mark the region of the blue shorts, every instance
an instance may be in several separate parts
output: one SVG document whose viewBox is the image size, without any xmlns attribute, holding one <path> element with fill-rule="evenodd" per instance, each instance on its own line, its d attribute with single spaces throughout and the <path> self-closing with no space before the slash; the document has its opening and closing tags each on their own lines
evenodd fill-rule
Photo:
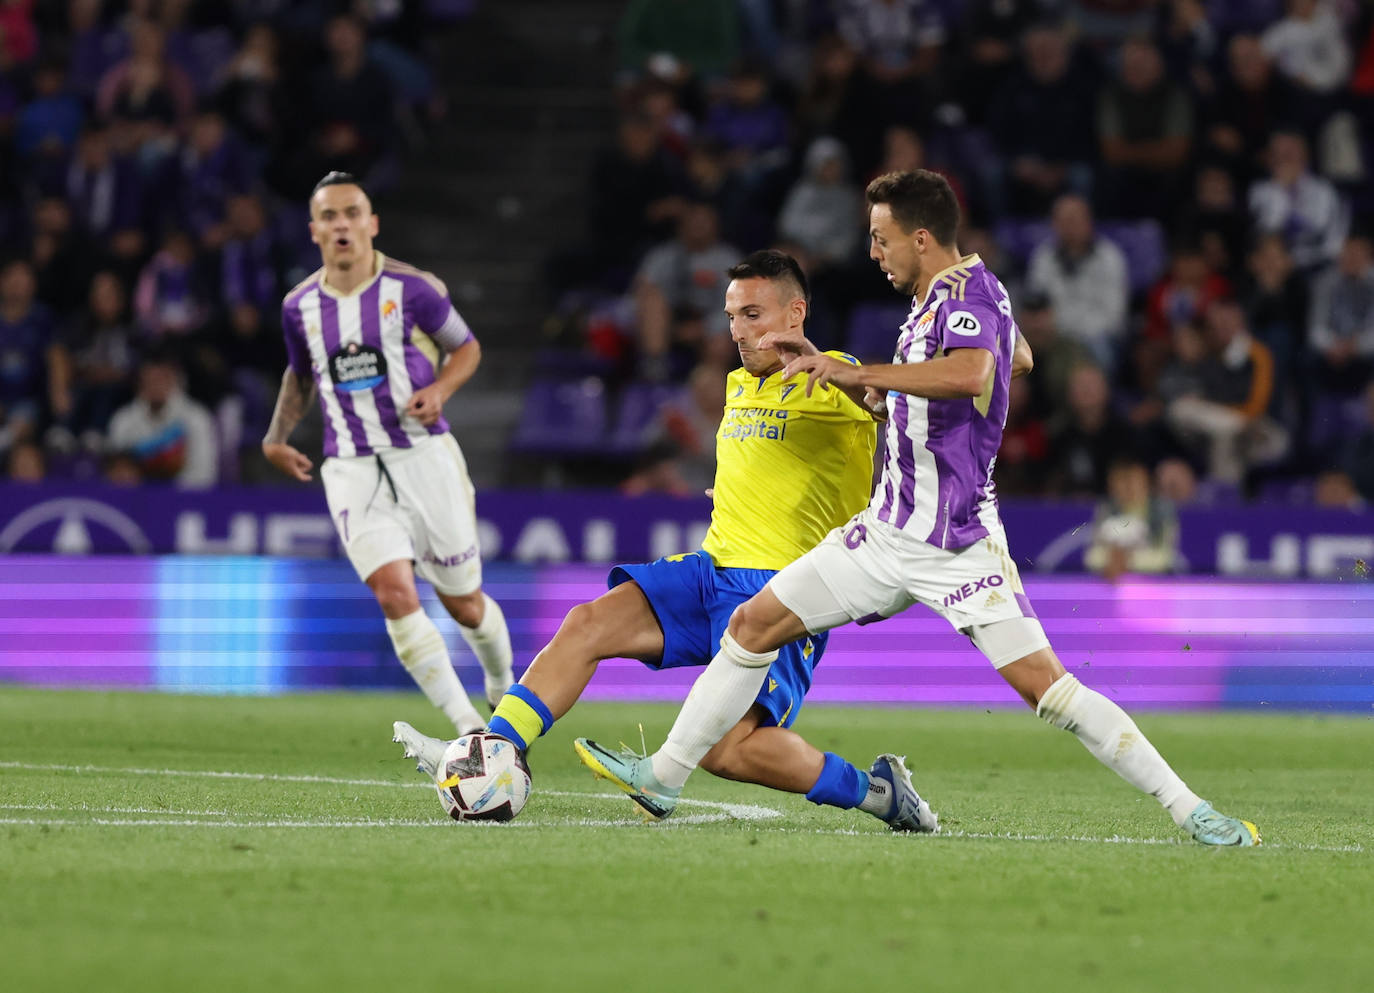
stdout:
<svg viewBox="0 0 1374 993">
<path fill-rule="evenodd" d="M 776 571 L 717 567 L 703 551 L 659 559 L 653 563 L 615 566 L 607 577 L 609 589 L 633 580 L 645 594 L 664 633 L 663 659 L 650 668 L 669 668 L 707 665 L 716 653 L 734 609 L 764 587 Z M 812 669 L 821 659 L 829 632 L 805 637 L 782 648 L 757 699 L 770 718 L 763 723 L 787 728 L 794 722 L 811 683 Z"/>
</svg>

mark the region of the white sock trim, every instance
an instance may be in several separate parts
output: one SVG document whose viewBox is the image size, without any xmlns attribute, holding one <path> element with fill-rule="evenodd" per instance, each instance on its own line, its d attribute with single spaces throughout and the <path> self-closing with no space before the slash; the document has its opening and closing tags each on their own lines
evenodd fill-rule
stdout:
<svg viewBox="0 0 1374 993">
<path fill-rule="evenodd" d="M 747 668 L 753 668 L 763 666 L 769 666 L 778 658 L 779 650 L 775 649 L 767 652 L 755 653 L 743 648 L 730 633 L 728 628 L 721 637 L 720 645 L 722 652 L 738 665 Z"/>
</svg>

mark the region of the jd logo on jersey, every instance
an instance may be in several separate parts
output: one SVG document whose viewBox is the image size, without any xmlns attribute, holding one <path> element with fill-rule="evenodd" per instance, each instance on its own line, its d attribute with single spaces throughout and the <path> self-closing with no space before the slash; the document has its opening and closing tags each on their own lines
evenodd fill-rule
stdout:
<svg viewBox="0 0 1374 993">
<path fill-rule="evenodd" d="M 336 388 L 350 392 L 374 389 L 386 379 L 387 363 L 381 352 L 371 346 L 351 342 L 329 357 L 330 374 Z"/>
<path fill-rule="evenodd" d="M 973 314 L 963 309 L 949 314 L 947 321 L 947 328 L 955 334 L 971 337 L 976 336 L 981 333 L 981 324 Z"/>
</svg>

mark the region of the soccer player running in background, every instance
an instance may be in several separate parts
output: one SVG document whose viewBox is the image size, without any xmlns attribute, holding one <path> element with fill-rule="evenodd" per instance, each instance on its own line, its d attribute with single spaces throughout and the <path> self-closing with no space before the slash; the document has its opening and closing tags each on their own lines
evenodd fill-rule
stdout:
<svg viewBox="0 0 1374 993">
<path fill-rule="evenodd" d="M 929 171 L 881 175 L 867 188 L 872 256 L 901 294 L 912 296 L 912 309 L 900 332 L 893 365 L 852 366 L 797 344 L 781 377 L 807 374 L 804 391 L 885 392 L 888 417 L 885 465 L 870 504 L 789 566 L 734 612 L 717 653 L 695 684 L 663 747 L 651 757 L 634 758 L 585 742 L 580 753 L 592 768 L 669 812 L 692 770 L 747 709 L 781 645 L 856 620 L 880 620 L 921 601 L 963 632 L 1042 719 L 1075 735 L 1097 759 L 1164 806 L 1178 826 L 1204 845 L 1259 845 L 1259 831 L 1250 823 L 1223 815 L 1191 791 L 1119 706 L 1064 671 L 1026 597 L 1000 522 L 992 478 L 1006 416 L 1016 328 L 1005 288 L 976 256 L 961 257 L 955 247 L 960 209 L 946 180 Z M 772 337 L 762 344 L 784 347 Z"/>
<path fill-rule="evenodd" d="M 875 414 L 840 391 L 807 393 L 803 379 L 783 375 L 783 357 L 759 343 L 769 333 L 800 339 L 807 312 L 806 279 L 795 260 L 779 251 L 760 251 L 728 270 L 725 308 L 743 365 L 727 378 L 724 416 L 718 430 L 712 520 L 701 550 L 642 565 L 619 565 L 609 573 L 609 593 L 570 610 L 554 637 L 498 705 L 489 728 L 524 750 L 572 707 L 604 658 L 634 658 L 654 668 L 705 665 L 715 652 L 733 610 L 757 592 L 781 568 L 865 505 L 870 487 L 876 439 Z M 915 791 L 901 757 L 881 754 L 866 773 L 834 753 L 822 753 L 791 730 L 828 639 L 800 631 L 762 662 L 748 701 L 701 757 L 704 767 L 719 776 L 803 794 L 817 804 L 864 809 L 898 830 L 935 831 L 937 818 Z M 394 734 L 425 773 L 434 776 L 447 743 L 397 721 Z M 653 817 L 666 817 L 675 801 L 637 793 L 636 800 Z M 835 362 L 853 365 L 853 357 L 829 352 Z"/>
<path fill-rule="evenodd" d="M 492 706 L 512 682 L 510 639 L 501 607 L 482 591 L 473 489 L 463 456 L 441 412 L 446 400 L 471 377 L 480 360 L 480 346 L 437 277 L 373 250 L 379 223 L 366 193 L 352 175 L 332 171 L 317 184 L 310 199 L 311 238 L 320 248 L 323 266 L 284 297 L 282 318 L 289 361 L 262 451 L 280 471 L 300 481 L 310 481 L 311 460 L 287 442 L 317 391 L 324 420 L 324 461 L 320 470 L 331 515 L 351 563 L 377 599 L 398 658 L 431 702 L 446 714 L 460 734 L 485 726 L 461 685 L 440 632 L 420 606 L 415 581 L 416 572 L 430 582 L 484 669 L 486 698 Z"/>
</svg>

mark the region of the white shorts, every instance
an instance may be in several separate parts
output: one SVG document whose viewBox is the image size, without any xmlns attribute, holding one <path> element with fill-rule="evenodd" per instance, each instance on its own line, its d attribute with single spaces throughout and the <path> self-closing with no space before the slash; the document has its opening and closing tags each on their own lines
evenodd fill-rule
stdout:
<svg viewBox="0 0 1374 993">
<path fill-rule="evenodd" d="M 416 573 L 446 595 L 464 595 L 478 590 L 481 584 L 481 567 L 475 515 L 475 493 L 460 448 L 452 435 L 442 434 L 420 441 L 412 448 L 384 450 L 380 455 L 328 458 L 320 470 L 330 511 L 347 555 L 360 578 L 365 580 L 382 565 L 399 560 L 413 561 Z"/>
<path fill-rule="evenodd" d="M 852 621 L 867 623 L 893 616 L 919 601 L 941 615 L 957 630 L 970 636 L 994 665 L 999 667 L 1049 645 L 1026 595 L 1000 525 L 993 533 L 969 546 L 951 550 L 939 548 L 879 520 L 868 507 L 843 527 L 832 530 L 820 544 L 778 573 L 769 584 L 778 599 L 815 634 Z M 1021 621 L 1011 626 L 998 623 L 1010 620 Z"/>
</svg>

